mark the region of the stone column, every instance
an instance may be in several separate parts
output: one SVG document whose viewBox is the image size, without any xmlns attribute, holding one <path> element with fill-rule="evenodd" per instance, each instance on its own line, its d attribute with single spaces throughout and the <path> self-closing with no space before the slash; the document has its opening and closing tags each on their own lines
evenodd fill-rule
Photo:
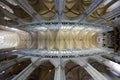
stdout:
<svg viewBox="0 0 120 80">
<path fill-rule="evenodd" d="M 114 54 L 110 54 L 108 55 L 104 55 L 104 56 L 114 60 L 118 62 L 120 62 L 120 56 L 118 56 Z"/>
<path fill-rule="evenodd" d="M 1 9 L 2 11 L 6 16 L 15 21 L 19 23 L 20 24 L 24 24 L 25 22 L 21 19 L 8 11 L 7 10 L 2 8 L 3 7 L 0 7 L 0 11 Z"/>
<path fill-rule="evenodd" d="M 53 60 L 52 61 L 52 62 L 55 67 L 55 71 L 54 80 L 66 80 L 65 73 L 64 65 L 64 61 L 61 59 L 55 59 Z"/>
<path fill-rule="evenodd" d="M 58 10 L 58 14 L 61 15 L 63 14 L 65 8 L 66 0 L 55 0 L 55 7 L 57 12 Z"/>
<path fill-rule="evenodd" d="M 77 59 L 73 59 L 73 63 L 74 62 L 78 64 L 86 70 L 91 76 L 94 80 L 109 80 L 99 72 L 86 61 L 83 59 L 78 58 L 80 59 L 77 58 L 75 58 Z"/>
<path fill-rule="evenodd" d="M 18 56 L 16 55 L 15 55 L 7 53 L 3 53 L 0 55 L 0 63 L 3 62 L 1 60 L 3 60 L 10 57 L 14 56 Z"/>
<path fill-rule="evenodd" d="M 20 62 L 26 58 L 22 58 L 25 56 L 21 56 L 17 58 L 6 62 L 6 64 L 2 65 L 0 65 L 0 72 L 6 69 L 7 69 L 12 66 L 19 62 Z"/>
<path fill-rule="evenodd" d="M 120 74 L 120 65 L 119 64 L 109 60 L 99 56 L 97 57 L 98 56 L 92 58 L 99 62 L 110 68 L 112 70 Z"/>
<path fill-rule="evenodd" d="M 80 19 L 79 22 L 82 20 L 85 20 L 87 17 L 88 16 L 96 10 L 105 0 L 94 0 L 91 5 L 87 8 L 83 14 L 82 14 Z"/>
<path fill-rule="evenodd" d="M 39 58 L 31 63 L 28 67 L 25 68 L 25 69 L 12 79 L 13 80 L 26 80 L 31 73 L 45 60 L 40 58 L 42 57 Z"/>
<path fill-rule="evenodd" d="M 34 20 L 41 21 L 41 17 L 40 16 L 32 7 L 27 0 L 14 0 L 17 4 L 29 14 Z"/>
<path fill-rule="evenodd" d="M 116 8 L 110 12 L 106 14 L 101 17 L 96 21 L 95 20 L 96 25 L 98 23 L 100 23 L 105 20 L 110 19 L 111 19 L 118 16 L 120 13 L 120 6 Z"/>
</svg>

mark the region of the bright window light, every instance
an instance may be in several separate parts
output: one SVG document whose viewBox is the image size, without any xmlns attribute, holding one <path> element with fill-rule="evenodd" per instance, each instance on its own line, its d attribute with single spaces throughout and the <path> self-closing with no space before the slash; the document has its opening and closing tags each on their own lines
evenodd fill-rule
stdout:
<svg viewBox="0 0 120 80">
<path fill-rule="evenodd" d="M 19 29 L 13 28 L 9 28 L 12 30 L 17 31 Z"/>
<path fill-rule="evenodd" d="M 0 44 L 4 43 L 4 37 L 0 36 Z"/>
</svg>

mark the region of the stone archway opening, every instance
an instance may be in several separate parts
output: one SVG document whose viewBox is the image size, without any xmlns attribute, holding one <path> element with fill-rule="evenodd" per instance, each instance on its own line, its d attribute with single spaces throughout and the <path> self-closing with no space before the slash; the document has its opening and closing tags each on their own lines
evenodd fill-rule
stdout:
<svg viewBox="0 0 120 80">
<path fill-rule="evenodd" d="M 86 70 L 77 64 L 71 61 L 70 61 L 66 64 L 65 69 L 66 80 L 93 80 L 93 79 Z"/>
<path fill-rule="evenodd" d="M 49 61 L 47 61 L 43 62 L 43 63 L 39 65 L 40 66 L 36 68 L 27 79 L 28 80 L 54 80 L 55 68 Z"/>
</svg>

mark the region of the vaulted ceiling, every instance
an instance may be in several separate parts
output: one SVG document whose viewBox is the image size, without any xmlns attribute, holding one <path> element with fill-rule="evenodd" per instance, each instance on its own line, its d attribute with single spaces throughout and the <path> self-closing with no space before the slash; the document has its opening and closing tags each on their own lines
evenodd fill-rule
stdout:
<svg viewBox="0 0 120 80">
<path fill-rule="evenodd" d="M 89 56 L 95 54 L 95 55 L 99 53 L 102 54 L 110 52 L 114 52 L 112 51 L 105 50 L 102 48 L 105 44 L 104 45 L 105 40 L 103 39 L 106 39 L 107 45 L 111 46 L 112 42 L 113 44 L 114 51 L 117 51 L 119 47 L 120 43 L 119 32 L 118 27 L 120 30 L 120 0 L 0 0 L 0 48 L 5 48 L 0 52 L 2 53 L 7 50 L 6 48 L 18 50 L 16 53 L 22 55 L 28 56 L 32 56 L 31 59 L 25 59 L 21 62 L 17 63 L 16 65 L 12 67 L 10 73 L 3 73 L 8 75 L 7 78 L 11 77 L 12 78 L 17 74 L 23 70 L 29 64 L 30 64 L 33 57 L 43 56 L 44 57 L 53 57 L 58 58 L 59 56 L 62 58 L 66 58 L 75 57 L 74 54 L 75 52 L 77 56 L 79 52 L 79 56 Z M 74 64 L 76 63 L 69 61 L 65 67 L 65 71 L 66 79 L 69 80 L 76 78 L 76 80 L 88 80 L 88 79 L 92 80 L 92 77 L 83 69 L 84 65 L 81 67 L 76 64 Z M 37 78 L 43 80 L 49 80 L 54 78 L 55 69 L 53 65 L 49 62 L 45 62 L 38 66 L 39 67 L 34 70 L 32 74 L 28 77 L 28 80 Z M 89 60 L 89 63 L 94 67 L 100 72 L 106 73 L 110 73 L 107 71 L 107 67 L 102 65 L 98 63 L 93 60 Z M 4 58 L 0 60 L 1 61 L 11 60 L 17 57 L 17 55 L 13 56 L 8 55 L 10 56 Z M 106 37 L 104 34 L 109 30 L 110 34 L 109 36 L 109 33 Z M 52 55 L 49 53 L 57 53 Z M 28 49 L 26 50 L 20 50 L 22 49 Z M 33 65 L 34 68 L 37 65 Z M 111 32 L 110 33 L 111 30 L 115 30 Z M 88 51 L 84 49 L 89 49 Z M 59 50 L 61 54 L 59 54 Z M 96 50 L 92 49 L 95 48 Z"/>
<path fill-rule="evenodd" d="M 81 48 L 79 47 L 80 49 L 94 46 L 98 46 L 97 37 L 99 36 L 96 36 L 97 34 L 108 31 L 114 28 L 115 31 L 118 28 L 120 19 L 120 5 L 119 7 L 120 1 L 118 0 L 1 0 L 0 3 L 0 26 L 1 24 L 0 29 L 6 30 L 10 31 L 11 27 L 12 27 L 24 30 L 29 32 L 33 31 L 38 33 L 35 34 L 39 35 L 37 37 L 39 38 L 44 37 L 41 39 L 46 39 L 42 41 L 48 41 L 44 43 L 50 43 L 55 46 L 52 49 L 50 44 L 42 44 L 42 47 L 45 46 L 47 47 L 44 47 L 51 50 L 55 48 L 62 48 L 60 44 L 58 45 L 58 43 L 62 43 L 69 46 L 69 49 L 77 45 L 72 46 L 74 45 L 71 44 L 76 44 L 75 41 L 81 42 Z M 29 37 L 26 32 L 18 31 L 16 32 L 18 32 L 20 39 L 21 42 L 17 41 L 17 43 L 21 44 L 22 43 L 26 43 L 25 47 L 26 46 L 29 47 L 28 42 L 30 45 L 30 37 Z M 80 39 L 78 40 L 75 38 L 74 40 L 75 34 L 77 32 L 79 33 L 75 35 Z M 90 37 L 91 35 L 92 37 L 92 33 L 96 33 L 93 37 L 95 38 Z M 41 49 L 41 46 L 40 47 L 39 45 L 35 48 Z M 9 37 L 5 39 L 7 40 L 12 37 L 9 36 Z M 37 40 L 37 38 L 34 38 L 33 42 Z M 76 29 L 81 28 L 83 27 L 83 29 L 79 30 Z M 24 36 L 24 40 L 23 37 L 22 39 L 20 35 Z M 39 39 L 38 42 L 41 45 L 41 43 Z M 93 46 L 92 40 L 93 41 L 95 42 Z M 41 34 L 46 35 L 46 36 L 42 36 Z M 27 35 L 26 38 L 24 33 L 25 34 Z M 69 36 L 73 34 L 74 34 L 73 36 Z M 90 28 L 90 30 L 88 29 L 86 28 Z M 53 31 L 57 31 L 56 33 Z M 68 35 L 65 33 L 69 33 Z M 54 35 L 52 34 L 56 34 L 56 36 Z M 70 48 L 70 44 L 72 47 Z M 67 35 L 67 37 L 64 36 Z M 69 37 L 69 42 L 68 40 Z M 81 38 L 80 36 L 81 34 Z"/>
<path fill-rule="evenodd" d="M 118 0 L 82 0 L 1 0 L 0 3 L 0 16 L 1 20 L 0 24 L 3 25 L 14 25 L 27 24 L 33 22 L 31 23 L 38 22 L 46 22 L 44 21 L 51 22 L 49 21 L 58 22 L 73 22 L 75 21 L 79 23 L 84 22 L 86 22 L 90 24 L 92 23 L 95 24 L 95 23 L 100 24 L 107 24 L 111 25 L 116 22 L 119 21 L 119 17 L 120 11 L 119 5 L 120 1 Z M 117 24 L 119 24 L 118 22 Z"/>
</svg>

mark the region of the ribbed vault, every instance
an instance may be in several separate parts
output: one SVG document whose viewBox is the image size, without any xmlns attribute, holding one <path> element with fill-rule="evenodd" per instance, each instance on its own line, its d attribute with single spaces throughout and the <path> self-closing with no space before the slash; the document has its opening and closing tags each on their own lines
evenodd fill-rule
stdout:
<svg viewBox="0 0 120 80">
<path fill-rule="evenodd" d="M 120 80 L 120 22 L 120 0 L 0 0 L 0 80 Z"/>
</svg>

